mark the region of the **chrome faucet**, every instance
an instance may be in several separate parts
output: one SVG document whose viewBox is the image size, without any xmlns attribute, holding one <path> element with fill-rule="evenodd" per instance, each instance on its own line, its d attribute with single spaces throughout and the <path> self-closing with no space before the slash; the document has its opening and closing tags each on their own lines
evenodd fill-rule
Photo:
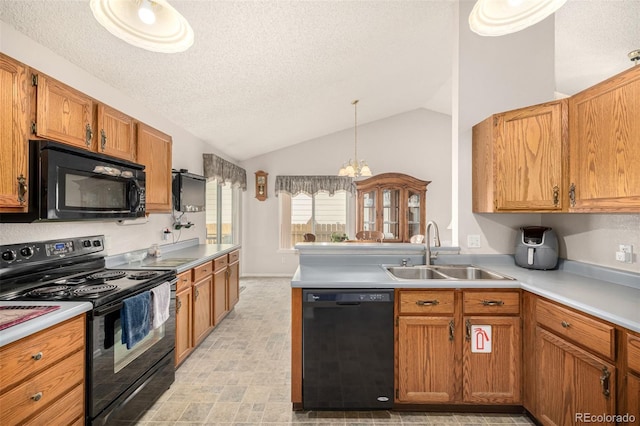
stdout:
<svg viewBox="0 0 640 426">
<path fill-rule="evenodd" d="M 440 247 L 441 243 L 440 244 L 439 232 L 437 224 L 433 221 L 429 221 L 426 226 L 426 265 L 431 265 L 431 240 L 430 231 L 432 226 L 435 228 L 434 243 L 433 245 L 436 247 Z"/>
</svg>

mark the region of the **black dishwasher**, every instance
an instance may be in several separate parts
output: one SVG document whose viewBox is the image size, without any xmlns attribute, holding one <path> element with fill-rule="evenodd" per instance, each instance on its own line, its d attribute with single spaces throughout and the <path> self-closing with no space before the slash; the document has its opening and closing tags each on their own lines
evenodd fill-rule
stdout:
<svg viewBox="0 0 640 426">
<path fill-rule="evenodd" d="M 303 291 L 303 409 L 361 410 L 388 409 L 393 407 L 393 290 L 345 289 L 308 289 Z"/>
</svg>

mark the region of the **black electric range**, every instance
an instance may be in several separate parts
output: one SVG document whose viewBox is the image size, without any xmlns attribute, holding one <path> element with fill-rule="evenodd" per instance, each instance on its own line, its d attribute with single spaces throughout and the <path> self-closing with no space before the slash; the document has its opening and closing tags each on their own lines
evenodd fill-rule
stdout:
<svg viewBox="0 0 640 426">
<path fill-rule="evenodd" d="M 85 384 L 85 425 L 129 425 L 134 423 L 174 381 L 175 319 L 175 296 L 176 274 L 174 270 L 122 270 L 105 268 L 103 235 L 0 246 L 0 301 L 82 301 L 91 303 L 94 308 L 87 312 L 85 356 L 86 365 Z M 150 330 L 144 339 L 131 348 L 122 342 L 122 308 L 124 300 L 159 286 L 166 282 L 170 284 L 171 292 L 168 319 L 158 327 Z"/>
</svg>

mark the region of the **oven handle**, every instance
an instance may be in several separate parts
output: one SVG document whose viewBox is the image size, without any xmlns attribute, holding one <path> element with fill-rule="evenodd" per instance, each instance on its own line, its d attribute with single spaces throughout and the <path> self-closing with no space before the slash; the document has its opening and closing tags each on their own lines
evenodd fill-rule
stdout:
<svg viewBox="0 0 640 426">
<path fill-rule="evenodd" d="M 122 306 L 122 300 L 113 305 L 109 305 L 95 309 L 93 312 L 93 317 L 101 316 L 120 310 Z M 169 281 L 170 286 L 173 287 L 177 284 L 177 277 Z M 155 288 L 157 285 L 150 287 L 150 289 Z M 175 290 L 172 289 L 171 292 L 175 294 Z"/>
</svg>

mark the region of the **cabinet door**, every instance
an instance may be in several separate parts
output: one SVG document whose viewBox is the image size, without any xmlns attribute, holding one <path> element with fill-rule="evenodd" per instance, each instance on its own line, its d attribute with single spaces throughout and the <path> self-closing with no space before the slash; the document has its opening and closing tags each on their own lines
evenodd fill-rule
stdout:
<svg viewBox="0 0 640 426">
<path fill-rule="evenodd" d="M 30 107 L 29 84 L 28 71 L 27 67 L 5 56 L 0 53 L 0 123 L 0 156 L 2 160 L 2 166 L 0 170 L 0 211 L 11 211 L 15 212 L 26 211 L 28 200 L 27 191 L 28 167 L 28 124 Z"/>
<path fill-rule="evenodd" d="M 37 136 L 62 142 L 86 149 L 92 149 L 93 135 L 92 125 L 93 121 L 93 103 L 91 98 L 61 83 L 40 73 L 37 77 Z"/>
<path fill-rule="evenodd" d="M 625 414 L 626 413 L 634 416 L 636 420 L 640 418 L 640 377 L 636 376 L 632 374 L 628 373 L 626 377 L 627 384 L 626 385 L 626 397 L 627 397 Z"/>
<path fill-rule="evenodd" d="M 425 206 L 424 194 L 420 191 L 409 189 L 407 189 L 407 196 L 405 201 L 406 205 L 406 229 L 404 233 L 403 241 L 408 242 L 413 235 L 425 235 L 425 225 L 423 219 L 425 214 L 424 210 Z"/>
<path fill-rule="evenodd" d="M 172 141 L 171 137 L 142 123 L 138 123 L 137 154 L 137 162 L 141 164 L 145 165 L 146 177 L 146 208 L 148 212 L 170 212 L 172 209 L 171 199 L 172 191 L 171 182 L 172 152 Z"/>
<path fill-rule="evenodd" d="M 456 394 L 456 366 L 454 330 L 454 317 L 407 316 L 398 318 L 397 361 L 397 401 L 402 402 L 411 402 L 416 403 L 439 402 L 444 403 L 454 401 Z"/>
<path fill-rule="evenodd" d="M 402 232 L 402 216 L 403 212 L 402 193 L 401 189 L 397 188 L 383 188 L 381 191 L 381 199 L 382 203 L 381 208 L 381 230 L 384 234 L 384 238 L 385 242 L 398 242 L 403 240 Z"/>
<path fill-rule="evenodd" d="M 640 152 L 638 145 L 640 137 L 640 68 L 634 67 L 627 71 L 575 95 L 570 100 L 570 182 L 575 188 L 575 198 L 570 203 L 571 210 L 578 211 L 639 212 L 640 208 Z"/>
<path fill-rule="evenodd" d="M 495 167 L 496 209 L 500 211 L 548 211 L 561 210 L 563 205 L 561 201 L 567 194 L 563 180 L 565 169 L 564 143 L 567 129 L 566 100 L 553 103 L 543 104 L 508 112 L 497 116 L 497 129 L 495 129 Z M 490 167 L 486 163 L 483 167 Z"/>
<path fill-rule="evenodd" d="M 130 117 L 104 104 L 98 104 L 98 115 L 97 119 L 98 127 L 98 151 L 105 154 L 131 161 L 136 161 L 135 128 L 134 120 Z"/>
<path fill-rule="evenodd" d="M 615 404 L 616 374 L 615 367 L 609 363 L 598 358 L 537 326 L 536 337 L 537 369 L 538 373 L 537 388 L 538 419 L 545 425 L 571 425 L 584 422 L 584 417 L 576 417 L 590 414 L 609 415 L 615 414 L 616 402 Z M 615 424 L 611 422 L 598 424 Z"/>
<path fill-rule="evenodd" d="M 211 313 L 211 303 L 213 278 L 210 276 L 198 282 L 193 284 L 193 340 L 194 346 L 197 346 L 206 336 L 211 327 L 212 322 Z"/>
<path fill-rule="evenodd" d="M 232 310 L 239 300 L 239 262 L 237 261 L 228 265 L 227 274 L 227 290 L 228 300 L 227 309 Z"/>
<path fill-rule="evenodd" d="M 176 366 L 180 364 L 192 350 L 193 346 L 193 327 L 192 316 L 193 312 L 192 299 L 193 288 L 189 287 L 176 294 L 176 331 L 175 354 L 175 362 Z"/>
<path fill-rule="evenodd" d="M 359 218 L 357 228 L 358 230 L 371 231 L 377 231 L 377 191 L 374 190 L 359 193 L 359 205 L 361 206 L 359 210 Z"/>
<path fill-rule="evenodd" d="M 217 325 L 224 317 L 228 311 L 227 306 L 227 269 L 225 268 L 214 273 L 213 278 L 213 287 L 214 285 L 213 294 L 213 325 Z"/>
<path fill-rule="evenodd" d="M 464 317 L 466 332 L 463 353 L 463 397 L 465 402 L 482 403 L 504 403 L 515 404 L 521 402 L 521 326 L 519 317 Z M 481 353 L 472 351 L 472 345 L 477 339 L 484 340 L 491 344 L 491 352 Z M 473 328 L 478 325 L 490 326 L 491 332 L 489 337 L 481 331 Z"/>
</svg>

